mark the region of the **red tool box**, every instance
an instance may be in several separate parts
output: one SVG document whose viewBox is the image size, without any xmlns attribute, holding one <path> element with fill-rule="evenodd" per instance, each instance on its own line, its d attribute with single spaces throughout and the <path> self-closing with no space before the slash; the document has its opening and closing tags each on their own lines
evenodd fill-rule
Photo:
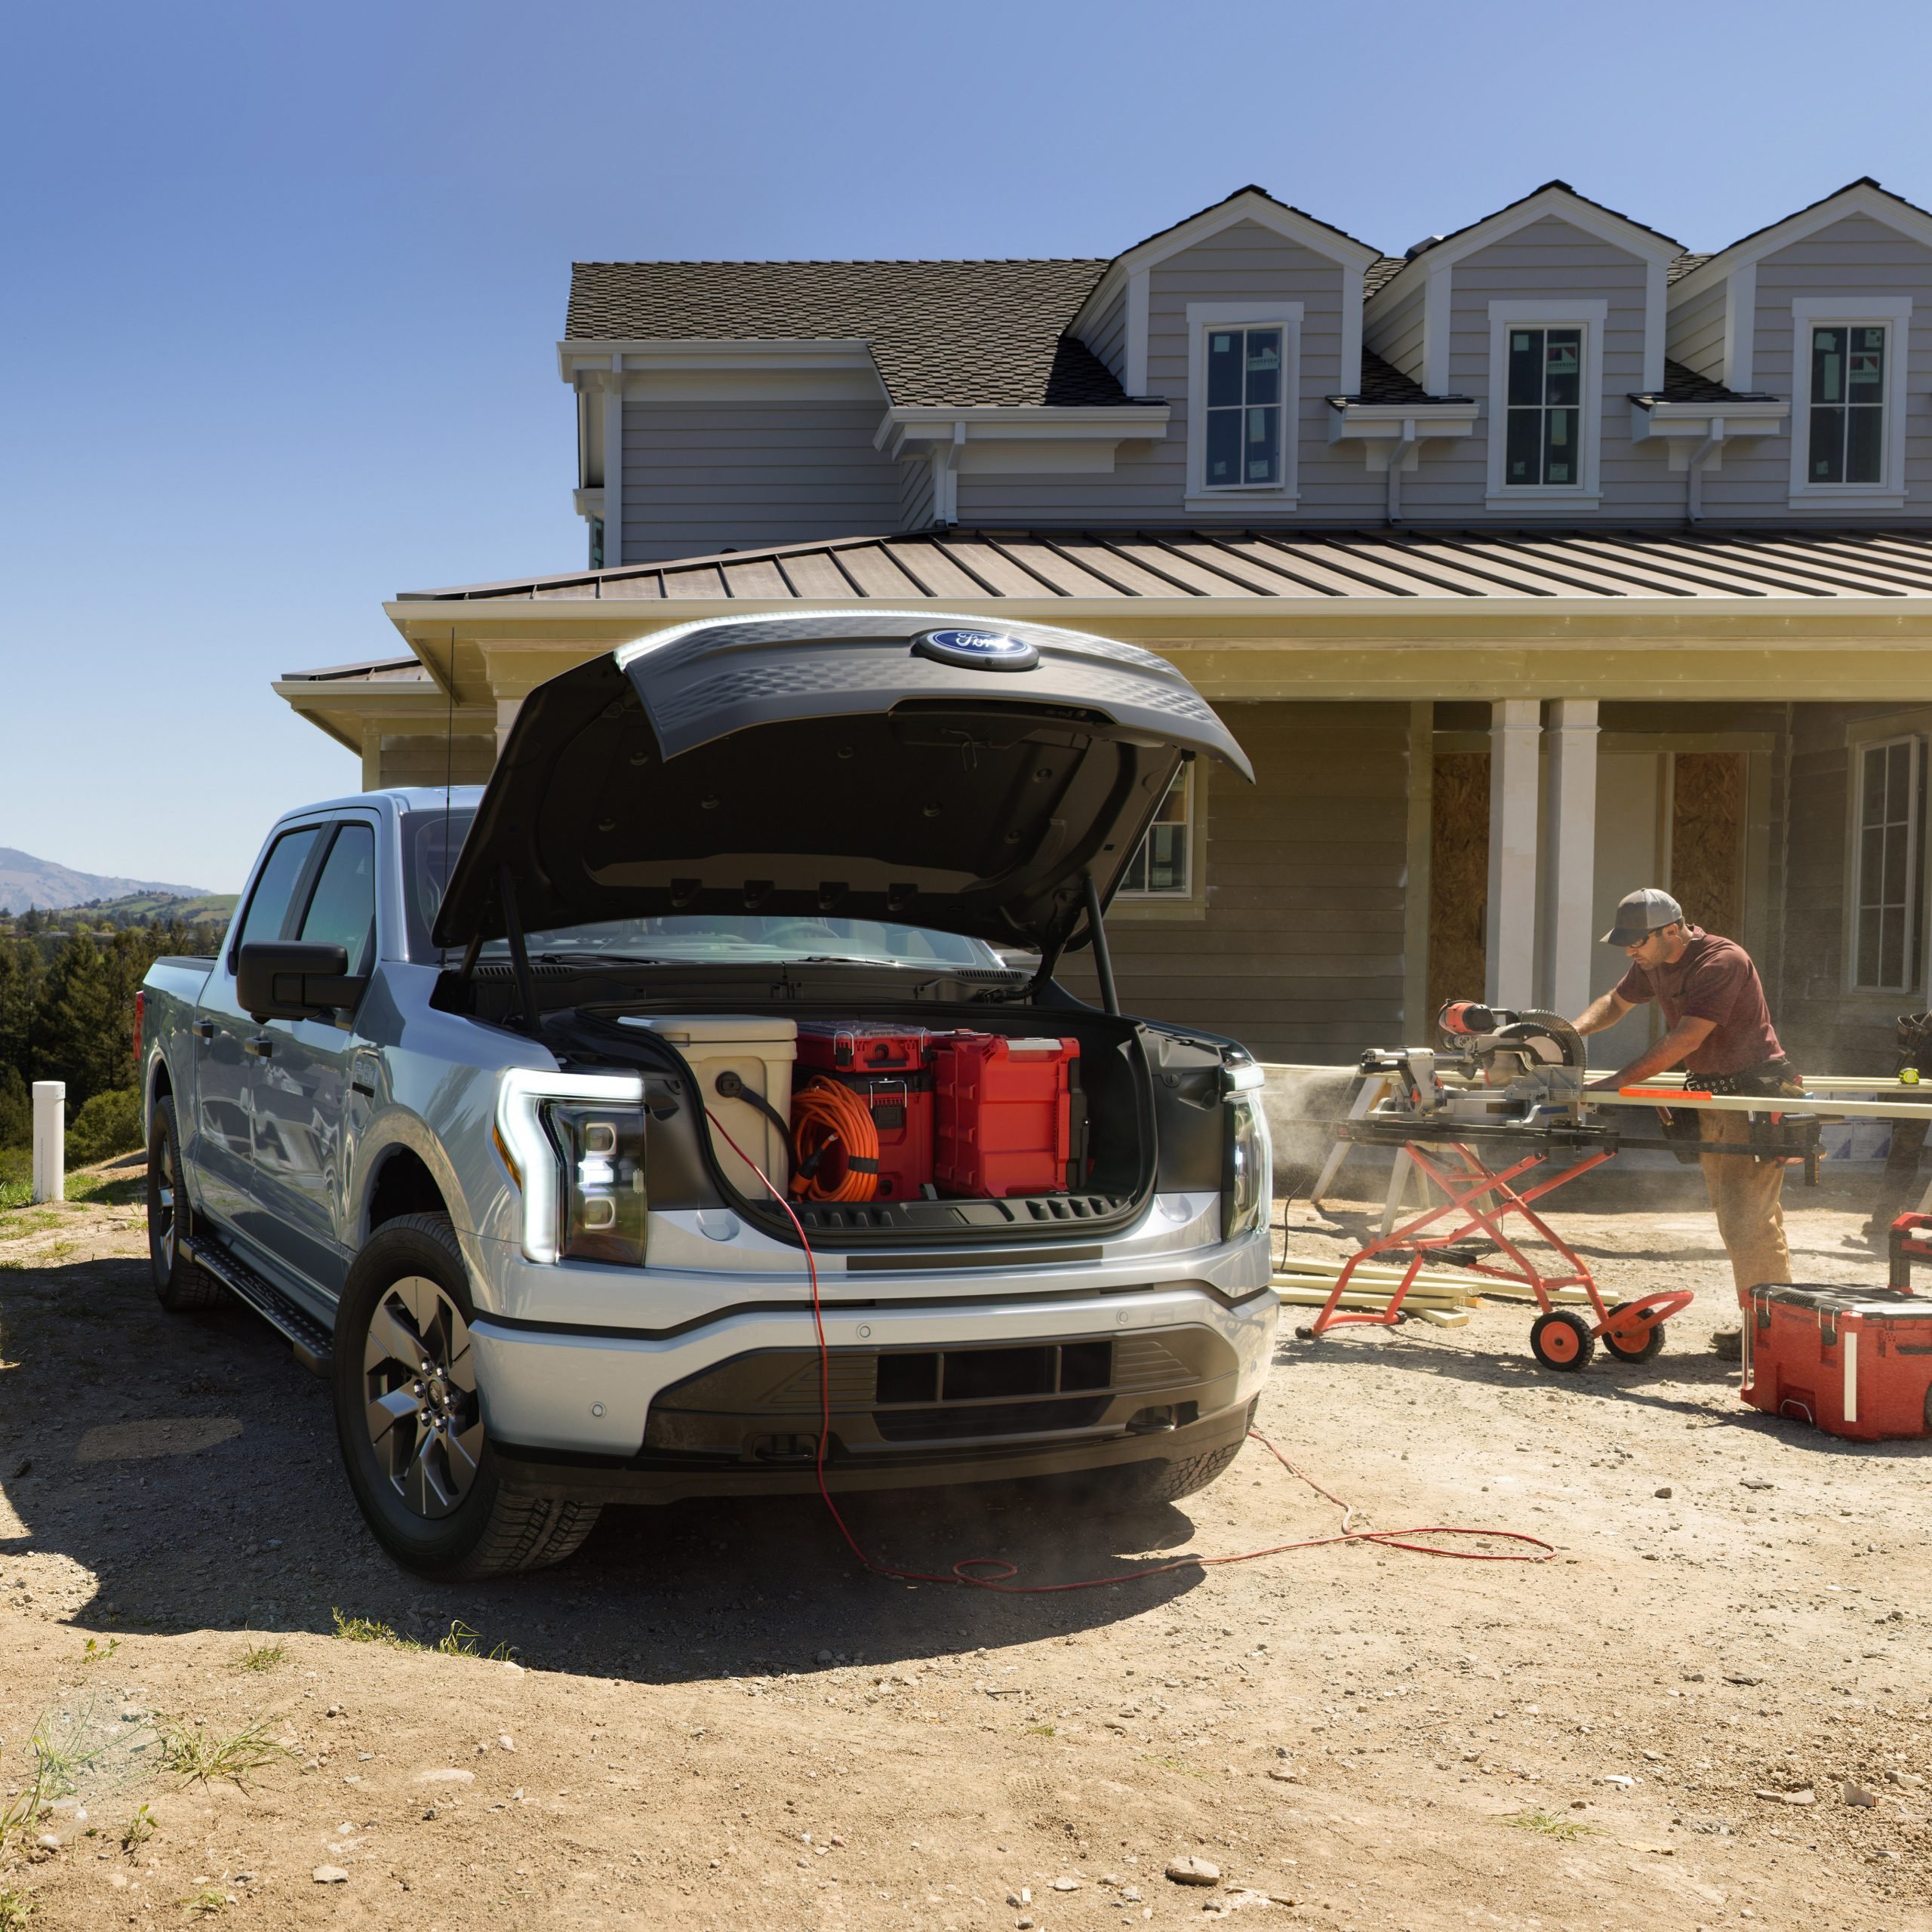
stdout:
<svg viewBox="0 0 1932 1932">
<path fill-rule="evenodd" d="M 1066 1038 L 1022 1038 L 964 1032 L 936 1036 L 932 1042 L 936 1135 L 934 1177 L 943 1195 L 984 1198 L 1060 1192 L 1078 1185 L 1072 1124 L 1072 1092 L 1078 1074 L 1078 1042 Z"/>
<path fill-rule="evenodd" d="M 1834 1435 L 1868 1441 L 1932 1435 L 1932 1300 L 1902 1288 L 1764 1284 L 1739 1297 L 1745 1311 L 1741 1399 L 1768 1414 L 1804 1420 Z"/>
<path fill-rule="evenodd" d="M 931 1068 L 931 1035 L 918 1028 L 801 1022 L 797 1032 L 798 1066 L 835 1079 L 857 1094 L 867 1106 L 878 1138 L 878 1180 L 875 1199 L 897 1201 L 917 1198 L 934 1179 L 934 1077 Z M 836 1147 L 828 1155 L 826 1185 L 836 1187 L 843 1165 Z"/>
</svg>

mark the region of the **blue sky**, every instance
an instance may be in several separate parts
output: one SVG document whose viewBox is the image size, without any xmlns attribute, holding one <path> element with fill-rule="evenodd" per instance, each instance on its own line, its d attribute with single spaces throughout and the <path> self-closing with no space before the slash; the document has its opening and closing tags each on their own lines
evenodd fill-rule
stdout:
<svg viewBox="0 0 1932 1932">
<path fill-rule="evenodd" d="M 574 257 L 1107 254 L 1249 181 L 1392 251 L 1481 215 L 1553 176 L 1697 248 L 1714 248 L 1864 173 L 1932 205 L 1923 102 L 1930 17 L 1924 6 L 1605 5 L 1157 6 L 1138 0 L 982 0 L 977 5 L 466 4 L 137 6 L 108 3 L 12 13 L 0 90 L 0 842 L 84 869 L 232 888 L 276 811 L 357 784 L 356 764 L 269 693 L 278 672 L 392 652 L 380 601 L 397 590 L 581 565 L 571 406 L 553 359 Z"/>
</svg>

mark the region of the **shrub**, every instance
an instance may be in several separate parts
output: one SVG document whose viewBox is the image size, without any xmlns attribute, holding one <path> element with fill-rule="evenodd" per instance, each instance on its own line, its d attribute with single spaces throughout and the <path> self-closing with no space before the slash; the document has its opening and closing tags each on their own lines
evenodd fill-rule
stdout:
<svg viewBox="0 0 1932 1932">
<path fill-rule="evenodd" d="M 0 1149 L 31 1145 L 31 1102 L 27 1088 L 17 1069 L 11 1065 L 0 1066 Z"/>
<path fill-rule="evenodd" d="M 66 1136 L 66 1158 L 70 1165 L 85 1165 L 134 1150 L 142 1144 L 141 1103 L 139 1089 L 130 1088 L 96 1093 L 85 1102 L 77 1113 Z"/>
</svg>

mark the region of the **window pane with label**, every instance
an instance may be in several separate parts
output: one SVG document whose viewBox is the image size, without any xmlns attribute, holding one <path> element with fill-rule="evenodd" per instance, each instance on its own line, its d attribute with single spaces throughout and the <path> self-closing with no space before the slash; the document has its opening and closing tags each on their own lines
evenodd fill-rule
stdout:
<svg viewBox="0 0 1932 1932">
<path fill-rule="evenodd" d="M 1210 488 L 1278 485 L 1283 479 L 1284 333 L 1280 328 L 1209 330 L 1208 336 L 1204 481 Z"/>
<path fill-rule="evenodd" d="M 1883 325 L 1838 326 L 1817 327 L 1812 330 L 1807 478 L 1814 484 L 1875 484 L 1882 481 L 1887 330 Z"/>
<path fill-rule="evenodd" d="M 1580 328 L 1512 328 L 1508 334 L 1504 481 L 1510 487 L 1574 487 L 1582 481 L 1581 411 L 1583 377 Z"/>
</svg>

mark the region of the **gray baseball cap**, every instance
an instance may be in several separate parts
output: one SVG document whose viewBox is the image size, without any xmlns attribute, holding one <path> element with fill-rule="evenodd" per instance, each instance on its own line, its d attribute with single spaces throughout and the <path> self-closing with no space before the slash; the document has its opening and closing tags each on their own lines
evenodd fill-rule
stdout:
<svg viewBox="0 0 1932 1932">
<path fill-rule="evenodd" d="M 1614 926 L 1603 937 L 1602 943 L 1621 947 L 1639 943 L 1651 931 L 1684 920 L 1682 909 L 1675 898 L 1658 888 L 1644 888 L 1626 894 L 1619 904 Z"/>
</svg>

